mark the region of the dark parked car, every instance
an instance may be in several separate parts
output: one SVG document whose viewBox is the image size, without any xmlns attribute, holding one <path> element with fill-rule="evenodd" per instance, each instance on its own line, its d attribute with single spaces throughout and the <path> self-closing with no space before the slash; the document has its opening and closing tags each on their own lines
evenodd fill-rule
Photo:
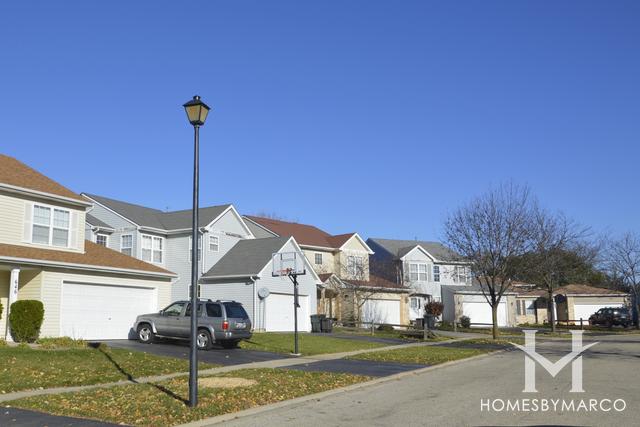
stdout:
<svg viewBox="0 0 640 427">
<path fill-rule="evenodd" d="M 619 326 L 628 327 L 632 322 L 630 313 L 627 308 L 619 307 L 610 307 L 606 308 L 602 308 L 589 317 L 589 323 L 592 325 L 600 325 L 608 327 L 615 326 Z"/>
<path fill-rule="evenodd" d="M 197 313 L 198 321 L 197 348 L 202 349 L 210 349 L 213 343 L 218 343 L 227 348 L 235 348 L 241 339 L 251 339 L 251 322 L 241 303 L 233 301 L 223 301 L 199 300 Z M 134 325 L 139 341 L 151 344 L 156 336 L 183 339 L 189 339 L 190 333 L 190 327 L 191 305 L 189 301 L 177 301 L 159 312 L 160 313 L 145 314 L 138 316 Z"/>
</svg>

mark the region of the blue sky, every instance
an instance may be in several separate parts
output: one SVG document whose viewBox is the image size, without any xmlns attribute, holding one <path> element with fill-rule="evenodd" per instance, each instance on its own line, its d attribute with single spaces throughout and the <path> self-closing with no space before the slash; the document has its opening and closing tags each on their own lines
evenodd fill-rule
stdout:
<svg viewBox="0 0 640 427">
<path fill-rule="evenodd" d="M 214 108 L 201 134 L 201 204 L 233 203 L 244 213 L 267 212 L 319 226 L 333 233 L 356 231 L 367 237 L 438 239 L 445 214 L 491 186 L 507 180 L 529 184 L 545 206 L 561 210 L 600 233 L 639 229 L 640 43 L 640 1 L 490 1 L 450 2 L 412 1 L 269 1 L 37 2 L 3 2 L 0 13 L 0 151 L 16 157 L 76 191 L 91 192 L 162 209 L 188 209 L 191 201 L 192 130 L 180 105 L 197 93 Z"/>
</svg>

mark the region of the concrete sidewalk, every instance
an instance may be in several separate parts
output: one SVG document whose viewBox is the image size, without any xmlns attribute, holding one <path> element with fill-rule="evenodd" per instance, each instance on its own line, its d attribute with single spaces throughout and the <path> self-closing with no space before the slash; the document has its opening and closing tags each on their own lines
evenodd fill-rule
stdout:
<svg viewBox="0 0 640 427">
<path fill-rule="evenodd" d="M 243 369 L 272 368 L 282 368 L 290 366 L 303 365 L 323 361 L 340 359 L 360 354 L 373 352 L 388 351 L 398 349 L 425 346 L 440 345 L 446 343 L 451 343 L 459 341 L 463 341 L 469 338 L 455 340 L 434 342 L 421 342 L 398 345 L 369 349 L 365 349 L 347 352 L 323 354 L 300 357 L 295 357 L 227 366 L 203 370 L 199 371 L 199 376 L 208 376 Z M 134 384 L 141 384 L 159 382 L 179 377 L 188 376 L 188 372 L 180 372 L 171 374 L 138 378 L 132 380 L 128 380 L 99 384 L 69 387 L 60 387 L 44 389 L 19 391 L 0 395 L 0 402 L 6 402 L 28 397 L 82 391 L 101 388 L 106 388 Z"/>
</svg>

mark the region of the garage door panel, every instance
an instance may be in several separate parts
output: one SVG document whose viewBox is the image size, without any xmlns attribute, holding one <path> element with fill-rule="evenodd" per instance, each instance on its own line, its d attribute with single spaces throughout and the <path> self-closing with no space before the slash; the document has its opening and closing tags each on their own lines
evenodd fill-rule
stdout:
<svg viewBox="0 0 640 427">
<path fill-rule="evenodd" d="M 574 304 L 574 319 L 569 319 L 572 320 L 579 321 L 579 319 L 588 320 L 590 316 L 602 308 L 613 307 L 621 307 L 625 305 L 622 303 L 610 303 L 606 304 Z"/>
<path fill-rule="evenodd" d="M 149 288 L 102 285 L 103 284 L 64 283 L 62 291 L 61 312 L 61 328 L 60 335 L 81 339 L 123 339 L 128 338 L 130 330 L 137 316 L 141 314 L 157 311 L 157 290 Z"/>
<path fill-rule="evenodd" d="M 265 329 L 268 331 L 277 331 L 286 332 L 294 330 L 294 308 L 293 304 L 294 298 L 293 294 L 281 294 L 271 293 L 265 300 Z M 297 311 L 298 321 L 298 331 L 311 331 L 309 307 L 309 296 L 305 295 L 299 295 L 299 307 Z"/>
<path fill-rule="evenodd" d="M 492 313 L 491 306 L 486 302 L 463 302 L 463 315 L 464 315 L 470 318 L 472 323 L 477 323 L 492 324 Z M 498 326 L 507 326 L 507 320 L 506 303 L 502 301 L 498 306 L 498 310 L 497 314 L 498 320 Z M 482 325 L 478 325 L 475 327 L 482 327 Z"/>
<path fill-rule="evenodd" d="M 400 301 L 394 300 L 368 299 L 363 305 L 362 310 L 362 317 L 364 322 L 383 323 L 395 325 L 400 324 Z"/>
</svg>

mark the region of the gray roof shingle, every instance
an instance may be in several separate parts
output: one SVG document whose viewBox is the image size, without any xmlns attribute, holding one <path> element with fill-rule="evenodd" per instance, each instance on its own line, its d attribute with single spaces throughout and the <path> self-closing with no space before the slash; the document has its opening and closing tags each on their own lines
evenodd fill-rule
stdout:
<svg viewBox="0 0 640 427">
<path fill-rule="evenodd" d="M 406 240 L 387 239 L 375 238 L 370 238 L 370 240 L 382 247 L 398 258 L 401 258 L 417 246 L 420 246 L 439 261 L 462 261 L 462 257 L 441 243 L 428 241 Z"/>
<path fill-rule="evenodd" d="M 220 277 L 237 276 L 243 275 L 247 276 L 257 275 L 269 262 L 273 254 L 279 251 L 291 237 L 274 237 L 268 238 L 240 240 L 208 271 L 201 278 L 208 279 Z"/>
<path fill-rule="evenodd" d="M 99 219 L 88 213 L 86 215 L 86 222 L 93 226 L 102 228 L 111 229 L 115 229 L 112 226 L 104 222 Z"/>
<path fill-rule="evenodd" d="M 163 230 L 171 230 L 186 229 L 192 226 L 192 209 L 170 212 L 166 212 L 101 196 L 85 193 L 87 196 L 137 224 L 141 226 L 155 228 Z M 230 204 L 207 207 L 199 209 L 199 227 L 204 227 L 228 208 Z"/>
</svg>

